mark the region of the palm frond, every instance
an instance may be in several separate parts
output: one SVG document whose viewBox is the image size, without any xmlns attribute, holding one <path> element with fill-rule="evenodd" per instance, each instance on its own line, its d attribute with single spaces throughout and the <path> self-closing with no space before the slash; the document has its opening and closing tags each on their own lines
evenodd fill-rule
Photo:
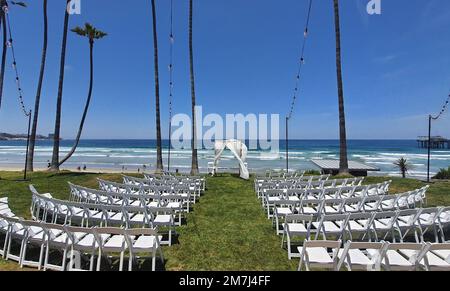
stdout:
<svg viewBox="0 0 450 291">
<path fill-rule="evenodd" d="M 92 41 L 103 38 L 104 37 L 108 34 L 95 28 L 92 24 L 88 23 L 85 23 L 84 27 L 77 27 L 71 30 L 73 32 L 77 33 L 78 35 L 88 37 L 89 40 Z"/>
<path fill-rule="evenodd" d="M 82 36 L 86 36 L 87 34 L 86 30 L 82 28 L 77 26 L 78 27 L 76 27 L 70 30 L 73 32 L 77 34 L 78 35 Z"/>
<path fill-rule="evenodd" d="M 25 2 L 21 2 L 11 1 L 12 4 L 15 5 L 23 7 L 25 7 L 26 9 L 27 5 Z"/>
</svg>

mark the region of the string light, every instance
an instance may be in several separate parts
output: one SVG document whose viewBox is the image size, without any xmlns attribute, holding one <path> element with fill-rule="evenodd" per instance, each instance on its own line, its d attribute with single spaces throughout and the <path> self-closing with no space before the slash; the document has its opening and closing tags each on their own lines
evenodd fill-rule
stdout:
<svg viewBox="0 0 450 291">
<path fill-rule="evenodd" d="M 433 120 L 437 120 L 447 111 L 450 101 L 450 93 L 446 100 L 443 106 L 442 107 L 442 108 L 438 115 L 434 117 L 432 117 Z"/>
<path fill-rule="evenodd" d="M 301 49 L 301 56 L 299 60 L 298 68 L 294 90 L 290 109 L 289 113 L 287 117 L 289 119 L 291 119 L 293 113 L 295 108 L 296 101 L 298 98 L 300 84 L 301 78 L 301 74 L 303 65 L 306 63 L 305 58 L 305 52 L 306 42 L 308 37 L 309 31 L 309 26 L 313 0 L 310 0 L 308 8 L 307 19 L 304 32 L 303 35 L 303 43 Z"/>
<path fill-rule="evenodd" d="M 22 89 L 18 71 L 16 58 L 15 55 L 14 44 L 13 40 L 11 27 L 10 22 L 9 11 L 8 6 L 4 5 L 2 8 L 6 16 L 7 26 L 8 26 L 9 38 L 6 43 L 9 48 L 11 48 L 12 55 L 13 59 L 12 67 L 15 72 L 15 81 L 17 86 L 18 96 L 19 105 L 25 117 L 30 117 L 31 113 L 31 111 L 26 109 L 24 102 L 23 95 L 23 89 Z"/>
<path fill-rule="evenodd" d="M 172 126 L 172 119 L 173 111 L 172 113 L 173 99 L 173 93 L 174 85 L 173 74 L 174 70 L 173 59 L 173 49 L 175 38 L 174 40 L 173 23 L 173 11 L 174 9 L 173 0 L 171 0 L 170 5 L 170 32 L 169 36 L 170 48 L 169 56 L 170 54 L 169 67 L 169 136 L 168 159 L 168 171 L 170 171 L 171 142 Z"/>
</svg>

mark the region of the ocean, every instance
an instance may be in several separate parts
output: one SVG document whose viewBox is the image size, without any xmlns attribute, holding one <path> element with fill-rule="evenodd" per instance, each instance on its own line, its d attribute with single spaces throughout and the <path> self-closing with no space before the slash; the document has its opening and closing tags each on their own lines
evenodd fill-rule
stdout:
<svg viewBox="0 0 450 291">
<path fill-rule="evenodd" d="M 99 169 L 119 171 L 124 170 L 131 172 L 141 170 L 146 166 L 147 170 L 153 169 L 156 162 L 156 140 L 82 140 L 75 154 L 62 168 L 69 169 L 86 166 L 87 170 Z M 427 169 L 427 150 L 418 148 L 416 141 L 412 140 L 348 140 L 349 159 L 361 162 L 378 167 L 382 171 L 372 174 L 376 175 L 399 176 L 398 171 L 393 164 L 396 160 L 402 157 L 407 158 L 414 168 L 409 174 L 413 177 L 420 178 L 425 178 Z M 310 161 L 312 159 L 338 159 L 339 149 L 339 140 L 291 140 L 289 144 L 290 158 L 290 168 L 299 170 L 316 169 Z M 0 141 L 0 168 L 15 168 L 20 169 L 24 165 L 26 143 L 22 141 Z M 285 145 L 284 141 L 280 141 L 280 157 L 272 158 L 261 156 L 261 150 L 249 150 L 247 161 L 251 172 L 262 172 L 268 169 L 285 169 Z M 191 160 L 189 150 L 171 150 L 171 171 L 177 169 L 181 172 L 189 172 Z M 38 141 L 35 156 L 35 168 L 46 168 L 52 153 L 52 141 Z M 436 173 L 439 169 L 450 166 L 450 150 L 432 150 L 431 173 Z M 212 162 L 214 157 L 214 151 L 202 149 L 198 151 L 200 171 L 206 173 L 208 162 Z M 230 152 L 225 152 L 220 164 L 221 167 L 237 167 L 237 163 Z M 64 139 L 61 143 L 61 156 L 68 152 L 73 141 Z M 163 143 L 164 164 L 167 168 L 167 147 L 168 143 L 166 139 Z"/>
</svg>

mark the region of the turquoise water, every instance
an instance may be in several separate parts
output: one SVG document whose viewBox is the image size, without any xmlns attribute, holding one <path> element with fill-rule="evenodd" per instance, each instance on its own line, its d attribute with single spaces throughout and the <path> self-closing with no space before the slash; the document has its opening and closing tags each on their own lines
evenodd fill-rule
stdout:
<svg viewBox="0 0 450 291">
<path fill-rule="evenodd" d="M 83 140 L 74 156 L 63 167 L 73 169 L 86 165 L 87 169 L 106 169 L 136 171 L 143 168 L 143 164 L 151 170 L 156 160 L 155 140 Z M 398 176 L 397 171 L 393 164 L 398 158 L 405 157 L 415 166 L 409 175 L 422 178 L 426 176 L 427 150 L 418 148 L 417 143 L 412 140 L 350 140 L 348 144 L 349 152 L 349 159 L 358 161 L 378 167 L 382 170 L 376 174 Z M 289 142 L 290 160 L 290 169 L 315 169 L 310 159 L 338 159 L 339 145 L 338 140 L 297 140 Z M 247 161 L 251 172 L 259 172 L 268 169 L 285 169 L 285 146 L 284 141 L 280 141 L 280 149 L 278 157 L 261 156 L 261 150 L 250 150 Z M 26 142 L 21 141 L 0 141 L 0 167 L 6 167 L 21 168 L 24 163 Z M 171 170 L 178 169 L 183 172 L 190 170 L 190 150 L 172 150 L 171 159 Z M 39 141 L 36 149 L 35 166 L 44 169 L 51 158 L 52 148 L 52 141 Z M 434 174 L 441 168 L 450 166 L 450 150 L 432 150 L 432 157 L 431 169 Z M 214 154 L 212 150 L 201 149 L 198 153 L 200 170 L 205 173 L 207 169 L 207 163 L 213 161 Z M 238 167 L 230 152 L 225 152 L 220 166 L 227 167 Z M 72 144 L 71 140 L 63 140 L 61 144 L 61 156 L 69 150 Z M 167 167 L 167 148 L 168 142 L 164 140 L 164 162 Z"/>
</svg>

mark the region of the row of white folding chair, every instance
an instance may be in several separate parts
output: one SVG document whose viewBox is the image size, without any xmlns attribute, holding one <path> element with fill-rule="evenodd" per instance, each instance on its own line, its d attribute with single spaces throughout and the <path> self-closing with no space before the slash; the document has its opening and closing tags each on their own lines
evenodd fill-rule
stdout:
<svg viewBox="0 0 450 291">
<path fill-rule="evenodd" d="M 405 210 L 393 212 L 355 213 L 350 214 L 324 215 L 318 221 L 311 215 L 288 215 L 283 226 L 282 234 L 283 232 L 282 247 L 286 239 L 289 259 L 296 256 L 292 251 L 292 244 L 293 238 L 298 237 L 310 238 L 327 240 L 332 236 L 338 239 L 342 239 L 347 238 L 351 240 L 355 237 L 361 240 L 376 241 L 381 237 L 385 240 L 389 237 L 393 242 L 397 242 L 397 235 L 400 242 L 403 242 L 409 234 L 414 233 L 416 242 L 425 242 L 425 236 L 429 231 L 433 231 L 435 242 L 439 242 L 438 232 L 443 233 L 440 220 L 440 216 L 446 208 L 426 208 L 428 209 Z"/>
<path fill-rule="evenodd" d="M 9 206 L 8 199 L 8 197 L 2 197 L 4 198 L 0 198 L 0 214 L 9 217 L 15 217 L 14 213 L 11 210 Z"/>
<path fill-rule="evenodd" d="M 256 177 L 254 180 L 255 191 L 258 192 L 258 188 L 271 187 L 275 186 L 281 183 L 286 183 L 289 185 L 296 184 L 300 186 L 303 185 L 308 185 L 308 183 L 320 183 L 328 181 L 331 176 L 329 175 L 318 175 L 304 176 L 303 175 L 293 178 L 285 178 L 281 177 L 277 178 L 272 178 Z"/>
<path fill-rule="evenodd" d="M 190 193 L 191 200 L 195 205 L 196 201 L 196 197 L 200 196 L 199 192 L 193 188 L 187 185 L 165 186 L 147 186 L 127 184 L 113 182 L 100 179 L 97 179 L 99 183 L 99 189 L 108 192 L 112 192 L 126 194 L 149 195 L 155 194 L 157 192 L 185 194 Z"/>
<path fill-rule="evenodd" d="M 338 271 L 344 269 L 350 271 L 355 270 L 364 271 L 379 271 L 383 269 L 389 271 L 415 271 L 419 270 L 432 271 L 450 271 L 450 244 L 410 243 L 368 242 L 355 242 L 349 241 L 342 246 L 342 241 L 307 241 L 304 242 L 303 246 L 298 248 L 300 254 L 299 271 L 305 268 L 308 272 L 312 268 L 327 269 Z"/>
<path fill-rule="evenodd" d="M 172 181 L 168 180 L 161 181 L 155 180 L 148 180 L 144 178 L 139 178 L 128 176 L 122 175 L 123 180 L 123 184 L 127 185 L 140 186 L 149 186 L 172 187 L 178 187 L 183 186 L 188 188 L 199 196 L 201 195 L 202 191 L 202 185 L 198 182 L 186 180 L 176 180 Z"/>
<path fill-rule="evenodd" d="M 153 194 L 128 194 L 113 192 L 109 192 L 100 190 L 96 190 L 76 185 L 69 183 L 71 194 L 70 201 L 98 204 L 120 205 L 125 206 L 139 206 L 162 207 L 174 207 L 178 209 L 181 208 L 183 212 L 190 212 L 190 193 L 175 193 L 175 191 L 167 192 L 166 193 L 157 191 Z"/>
<path fill-rule="evenodd" d="M 324 194 L 336 193 L 327 191 L 307 191 L 303 197 L 291 196 L 286 192 L 286 196 L 278 197 L 275 192 L 268 193 L 265 206 L 268 218 L 273 218 L 276 210 L 279 206 L 286 209 L 286 205 L 291 208 L 291 212 L 295 212 L 302 213 L 319 215 L 324 214 L 332 214 L 348 212 L 360 212 L 383 211 L 397 210 L 420 207 L 424 206 L 424 201 L 428 186 L 419 189 L 401 194 L 388 195 L 352 196 L 348 198 L 326 198 L 330 196 Z M 269 194 L 273 194 L 276 196 L 269 196 Z M 317 196 L 321 197 L 318 200 Z"/>
<path fill-rule="evenodd" d="M 125 252 L 129 252 L 129 262 L 128 269 L 131 270 L 137 259 L 139 254 L 146 253 L 152 260 L 152 271 L 156 269 L 156 257 L 157 253 L 164 262 L 161 246 L 161 237 L 155 229 L 148 229 L 94 228 L 86 228 L 52 224 L 5 217 L 0 215 L 0 222 L 6 222 L 8 228 L 5 240 L 4 253 L 4 259 L 17 261 L 21 267 L 26 266 L 60 271 L 71 270 L 81 270 L 81 253 L 90 256 L 89 270 L 94 271 L 94 260 L 97 255 L 97 272 L 101 269 L 102 256 L 109 254 L 120 253 L 119 270 L 122 272 Z M 39 258 L 36 262 L 27 258 L 27 251 L 31 245 L 40 249 Z M 58 251 L 63 254 L 60 257 L 61 264 L 50 263 L 50 251 Z M 21 245 L 19 253 L 14 254 L 11 246 L 15 242 Z"/>
<path fill-rule="evenodd" d="M 263 191 L 264 196 L 269 195 L 273 196 L 278 194 L 280 196 L 302 196 L 306 195 L 310 197 L 315 199 L 336 198 L 348 198 L 356 196 L 377 195 L 384 195 L 388 193 L 391 181 L 387 181 L 382 183 L 367 185 L 348 185 L 344 186 L 342 185 L 335 187 L 328 187 L 326 188 L 322 187 L 318 188 L 300 189 L 267 189 Z"/>
<path fill-rule="evenodd" d="M 170 173 L 164 173 L 161 175 L 144 173 L 144 179 L 150 180 L 161 181 L 183 181 L 181 182 L 187 181 L 191 182 L 192 181 L 198 183 L 202 185 L 202 190 L 204 191 L 206 187 L 206 180 L 204 177 L 198 176 L 185 175 L 183 174 L 174 175 Z"/>
<path fill-rule="evenodd" d="M 2 217 L 15 218 L 16 218 L 16 216 L 12 211 L 9 206 L 7 197 L 2 197 L 4 198 L 0 198 L 0 214 Z M 2 235 L 5 238 L 8 230 L 8 226 L 7 222 L 1 219 L 0 220 L 0 239 Z M 4 257 L 4 247 L 0 247 L 0 256 Z"/>
<path fill-rule="evenodd" d="M 33 192 L 31 212 L 33 219 L 45 222 L 58 223 L 72 225 L 79 225 L 83 227 L 87 227 L 92 225 L 107 226 L 119 226 L 129 228 L 135 227 L 148 228 L 164 227 L 168 228 L 168 238 L 163 243 L 170 245 L 172 244 L 172 235 L 175 231 L 175 225 L 180 226 L 182 222 L 181 217 L 173 208 L 163 207 L 144 207 L 122 206 L 116 206 L 97 204 L 92 204 L 69 202 L 62 201 L 41 196 Z M 174 219 L 178 216 L 178 220 Z"/>
<path fill-rule="evenodd" d="M 326 175 L 320 176 L 307 176 L 297 180 L 259 180 L 255 181 L 255 182 L 259 188 L 264 188 L 264 186 L 271 187 L 277 187 L 285 186 L 291 188 L 303 188 L 309 186 L 309 188 L 325 188 L 329 187 L 350 186 L 354 186 L 361 185 L 365 178 L 355 178 L 333 179 L 326 179 L 330 176 Z"/>
<path fill-rule="evenodd" d="M 139 224 L 142 221 L 133 218 L 139 214 L 147 213 L 150 218 L 153 214 L 164 213 L 173 218 L 178 214 L 178 220 L 177 224 L 181 225 L 182 212 L 179 204 L 171 207 L 133 206 L 112 205 L 104 204 L 96 204 L 73 202 L 55 199 L 49 194 L 43 195 L 39 194 L 33 186 L 29 186 L 32 193 L 32 199 L 31 212 L 33 217 L 37 219 L 42 216 L 45 216 L 47 222 L 48 218 L 53 222 L 63 218 L 66 224 L 68 220 L 73 219 L 77 222 L 81 222 L 82 226 L 90 222 L 102 222 L 116 224 L 127 224 L 126 217 L 132 218 L 127 222 Z M 142 220 L 143 224 L 150 220 Z M 159 221 L 158 217 L 154 217 L 156 221 Z M 160 215 L 162 217 L 167 215 Z"/>
<path fill-rule="evenodd" d="M 288 171 L 282 171 L 266 170 L 262 175 L 261 173 L 256 175 L 256 178 L 260 179 L 275 178 L 296 178 L 296 177 L 300 178 L 304 176 L 306 172 L 307 171 L 292 171 L 286 172 Z"/>
<path fill-rule="evenodd" d="M 353 183 L 343 184 L 333 187 L 324 187 L 323 183 L 316 185 L 312 185 L 315 183 L 311 183 L 303 185 L 299 185 L 292 187 L 287 187 L 280 185 L 282 187 L 265 188 L 258 194 L 260 198 L 264 198 L 267 192 L 282 191 L 292 193 L 289 195 L 303 195 L 304 193 L 310 191 L 308 195 L 312 195 L 319 196 L 315 198 L 319 198 L 320 194 L 323 192 L 322 196 L 326 196 L 336 198 L 343 196 L 344 197 L 358 196 L 371 195 L 380 195 L 388 193 L 391 181 L 387 181 L 382 183 L 367 185 L 353 185 Z"/>
<path fill-rule="evenodd" d="M 191 176 L 183 175 L 175 176 L 171 175 L 165 176 L 167 175 L 160 176 L 148 174 L 144 174 L 144 179 L 151 181 L 156 181 L 168 183 L 175 183 L 192 184 L 199 188 L 203 193 L 206 189 L 206 180 L 204 177 L 196 176 Z"/>
<path fill-rule="evenodd" d="M 285 211 L 297 212 L 303 214 L 313 214 L 317 216 L 324 214 L 335 214 L 351 212 L 351 213 L 364 212 L 389 211 L 393 210 L 412 209 L 423 206 L 423 194 L 428 188 L 424 188 L 402 194 L 384 195 L 378 195 L 357 197 L 330 199 L 316 199 L 306 196 L 302 198 L 295 198 L 272 200 L 272 204 L 275 211 Z M 283 210 L 286 208 L 290 208 L 287 210 Z"/>
<path fill-rule="evenodd" d="M 269 181 L 255 180 L 255 191 L 259 198 L 262 192 L 267 189 L 307 189 L 322 188 L 326 185 L 332 184 L 332 182 L 326 184 L 331 180 L 328 180 L 328 174 L 323 176 L 309 176 L 303 177 L 298 180 L 291 180 Z M 341 186 L 350 185 L 354 185 L 355 179 L 350 180 L 346 178 Z"/>
</svg>

